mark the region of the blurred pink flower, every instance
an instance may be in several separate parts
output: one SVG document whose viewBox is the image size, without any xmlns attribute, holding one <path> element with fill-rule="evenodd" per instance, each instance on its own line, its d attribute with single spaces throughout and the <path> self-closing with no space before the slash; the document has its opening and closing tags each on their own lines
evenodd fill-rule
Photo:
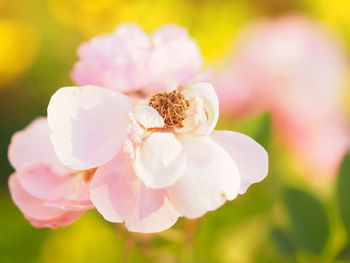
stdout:
<svg viewBox="0 0 350 263">
<path fill-rule="evenodd" d="M 213 131 L 218 119 L 219 107 L 217 96 L 211 85 L 206 83 L 199 83 L 194 85 L 167 92 L 156 93 L 144 100 L 137 100 L 117 92 L 94 86 L 68 87 L 60 89 L 52 96 L 48 109 L 48 121 L 51 132 L 51 138 L 56 152 L 62 163 L 74 169 L 83 170 L 99 167 L 92 179 L 90 192 L 92 202 L 105 219 L 114 222 L 124 222 L 129 231 L 144 232 L 156 232 L 164 230 L 172 226 L 181 215 L 190 218 L 200 217 L 208 211 L 215 210 L 227 200 L 232 200 L 239 194 L 243 194 L 250 185 L 260 181 L 267 175 L 268 159 L 266 151 L 252 139 L 239 133 L 228 131 Z"/>
<path fill-rule="evenodd" d="M 32 225 L 36 227 L 47 227 L 54 228 L 68 225 L 80 217 L 84 211 L 92 207 L 89 196 L 87 180 L 88 171 L 77 172 L 64 167 L 59 161 L 56 156 L 49 137 L 49 131 L 46 118 L 37 118 L 22 131 L 15 133 L 12 138 L 9 148 L 8 155 L 11 164 L 15 169 L 15 173 L 10 176 L 9 181 L 9 188 L 11 193 L 12 199 Z"/>
<path fill-rule="evenodd" d="M 309 20 L 295 15 L 276 19 L 257 22 L 246 29 L 239 40 L 236 48 L 237 52 L 226 69 L 219 73 L 214 80 L 224 114 L 237 116 L 256 113 L 262 111 L 270 111 L 273 125 L 294 154 L 317 175 L 323 175 L 327 176 L 335 174 L 339 164 L 349 144 L 349 131 L 346 126 L 344 112 L 341 105 L 344 94 L 346 75 L 346 57 L 339 43 L 320 26 Z"/>
<path fill-rule="evenodd" d="M 133 93 L 146 96 L 156 91 L 161 91 L 172 90 L 179 86 L 186 84 L 196 76 L 202 65 L 202 57 L 199 49 L 195 41 L 190 39 L 185 29 L 175 26 L 170 25 L 161 27 L 149 36 L 144 32 L 135 24 L 123 24 L 116 29 L 112 34 L 106 34 L 92 39 L 92 40 L 81 45 L 78 50 L 78 54 L 80 59 L 75 65 L 71 75 L 74 81 L 79 85 L 94 85 L 129 94 Z"/>
</svg>

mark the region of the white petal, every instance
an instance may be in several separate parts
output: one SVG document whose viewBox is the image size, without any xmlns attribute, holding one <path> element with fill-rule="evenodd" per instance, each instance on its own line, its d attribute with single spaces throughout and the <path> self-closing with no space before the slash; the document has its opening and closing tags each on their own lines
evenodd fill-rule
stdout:
<svg viewBox="0 0 350 263">
<path fill-rule="evenodd" d="M 145 105 L 138 105 L 134 108 L 133 113 L 134 117 L 139 124 L 146 128 L 161 128 L 165 126 L 164 120 L 157 110 L 149 106 Z"/>
<path fill-rule="evenodd" d="M 217 96 L 215 91 L 211 84 L 203 82 L 202 83 L 198 83 L 185 90 L 182 92 L 188 101 L 190 100 L 196 97 L 196 96 L 203 99 L 204 109 L 206 113 L 207 117 L 207 123 L 198 129 L 194 132 L 198 135 L 206 135 L 210 134 L 215 127 L 217 123 L 219 115 L 219 104 Z"/>
<path fill-rule="evenodd" d="M 163 188 L 172 184 L 176 181 L 184 170 L 186 161 L 183 152 L 182 147 L 175 136 L 171 133 L 154 132 L 147 138 L 139 152 L 134 162 L 134 168 L 138 177 L 142 180 L 147 187 L 154 188 Z"/>
<path fill-rule="evenodd" d="M 183 145 L 187 160 L 186 170 L 177 182 L 173 185 L 167 188 L 169 199 L 173 205 L 180 213 L 189 218 L 195 218 L 201 216 L 208 211 L 215 210 L 227 200 L 231 200 L 236 197 L 240 188 L 240 179 L 238 170 L 234 162 L 224 149 L 212 141 L 207 137 L 199 137 L 197 138 L 189 138 L 181 141 Z"/>
<path fill-rule="evenodd" d="M 239 170 L 241 179 L 241 185 L 240 194 L 245 193 L 247 189 L 251 184 L 259 182 L 265 178 L 268 172 L 268 155 L 264 148 L 261 146 L 251 138 L 243 134 L 237 132 L 227 131 L 216 131 L 212 133 L 211 138 L 225 149 L 235 162 Z"/>
<path fill-rule="evenodd" d="M 51 131 L 51 138 L 56 152 L 61 162 L 70 167 L 79 170 L 83 170 L 98 166 L 108 161 L 120 150 L 125 139 L 127 124 L 128 126 L 128 113 L 131 107 L 128 98 L 119 93 L 114 92 L 94 86 L 84 86 L 82 87 L 68 87 L 59 89 L 51 98 L 48 108 L 48 121 Z"/>
</svg>

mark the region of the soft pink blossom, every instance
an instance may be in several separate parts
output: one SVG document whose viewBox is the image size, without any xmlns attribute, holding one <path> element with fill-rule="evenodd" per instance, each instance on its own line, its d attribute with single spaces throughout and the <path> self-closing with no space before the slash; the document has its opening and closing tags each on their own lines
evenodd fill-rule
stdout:
<svg viewBox="0 0 350 263">
<path fill-rule="evenodd" d="M 91 208 L 92 204 L 90 200 L 87 179 L 87 173 L 83 171 L 80 172 L 64 167 L 57 158 L 51 142 L 49 138 L 49 130 L 46 118 L 37 118 L 23 130 L 14 134 L 11 140 L 8 153 L 9 160 L 16 172 L 9 177 L 9 187 L 13 201 L 34 227 L 49 227 L 54 228 L 67 225 L 79 218 L 86 210 Z"/>
<path fill-rule="evenodd" d="M 207 83 L 199 83 L 194 85 L 179 87 L 176 91 L 156 93 L 142 100 L 136 100 L 121 93 L 94 86 L 68 87 L 60 89 L 52 96 L 48 109 L 48 121 L 51 132 L 51 138 L 56 152 L 62 163 L 74 169 L 83 170 L 99 167 L 92 179 L 90 189 L 91 201 L 106 220 L 114 222 L 124 222 L 129 231 L 146 232 L 156 232 L 164 230 L 172 226 L 180 216 L 196 218 L 223 205 L 226 200 L 232 200 L 239 194 L 243 194 L 251 184 L 261 181 L 267 175 L 268 159 L 266 151 L 252 139 L 242 134 L 228 131 L 214 131 L 219 115 L 219 103 L 213 87 Z"/>
<path fill-rule="evenodd" d="M 148 95 L 156 91 L 172 90 L 179 86 L 186 84 L 196 76 L 202 65 L 202 57 L 196 42 L 189 37 L 185 29 L 172 25 L 164 26 L 158 29 L 149 35 L 144 32 L 135 24 L 123 24 L 116 29 L 113 33 L 101 35 L 81 45 L 78 50 L 79 60 L 75 65 L 71 75 L 74 81 L 79 85 L 94 85 L 121 92 L 142 95 Z"/>
<path fill-rule="evenodd" d="M 214 81 L 221 102 L 222 110 L 226 115 L 237 116 L 267 111 L 271 114 L 273 126 L 293 153 L 312 170 L 315 175 L 329 175 L 334 174 L 349 144 L 349 131 L 346 126 L 344 112 L 341 106 L 343 97 L 346 77 L 346 57 L 340 45 L 334 37 L 326 32 L 321 26 L 310 20 L 295 15 L 256 22 L 244 31 L 235 46 L 236 52 L 228 67 L 217 75 Z"/>
</svg>

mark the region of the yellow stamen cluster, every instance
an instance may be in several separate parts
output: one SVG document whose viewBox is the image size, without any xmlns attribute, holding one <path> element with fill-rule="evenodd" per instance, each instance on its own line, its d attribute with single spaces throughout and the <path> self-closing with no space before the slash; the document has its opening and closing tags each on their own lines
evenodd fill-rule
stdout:
<svg viewBox="0 0 350 263">
<path fill-rule="evenodd" d="M 163 117 L 165 124 L 167 128 L 182 128 L 183 126 L 182 122 L 186 117 L 185 112 L 189 107 L 189 103 L 181 93 L 175 90 L 170 92 L 155 93 L 149 100 L 149 104 L 147 104 L 157 110 L 159 114 Z"/>
</svg>

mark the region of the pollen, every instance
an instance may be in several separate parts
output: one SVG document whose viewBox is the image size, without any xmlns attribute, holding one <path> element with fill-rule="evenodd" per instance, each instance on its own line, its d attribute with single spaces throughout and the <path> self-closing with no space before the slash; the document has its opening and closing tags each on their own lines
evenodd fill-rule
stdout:
<svg viewBox="0 0 350 263">
<path fill-rule="evenodd" d="M 182 128 L 183 126 L 182 122 L 186 117 L 186 111 L 189 107 L 189 102 L 185 99 L 184 95 L 179 92 L 175 90 L 174 91 L 168 92 L 157 93 L 153 94 L 149 100 L 148 105 L 152 107 L 157 110 L 159 114 L 163 117 L 165 124 L 167 128 Z"/>
</svg>

